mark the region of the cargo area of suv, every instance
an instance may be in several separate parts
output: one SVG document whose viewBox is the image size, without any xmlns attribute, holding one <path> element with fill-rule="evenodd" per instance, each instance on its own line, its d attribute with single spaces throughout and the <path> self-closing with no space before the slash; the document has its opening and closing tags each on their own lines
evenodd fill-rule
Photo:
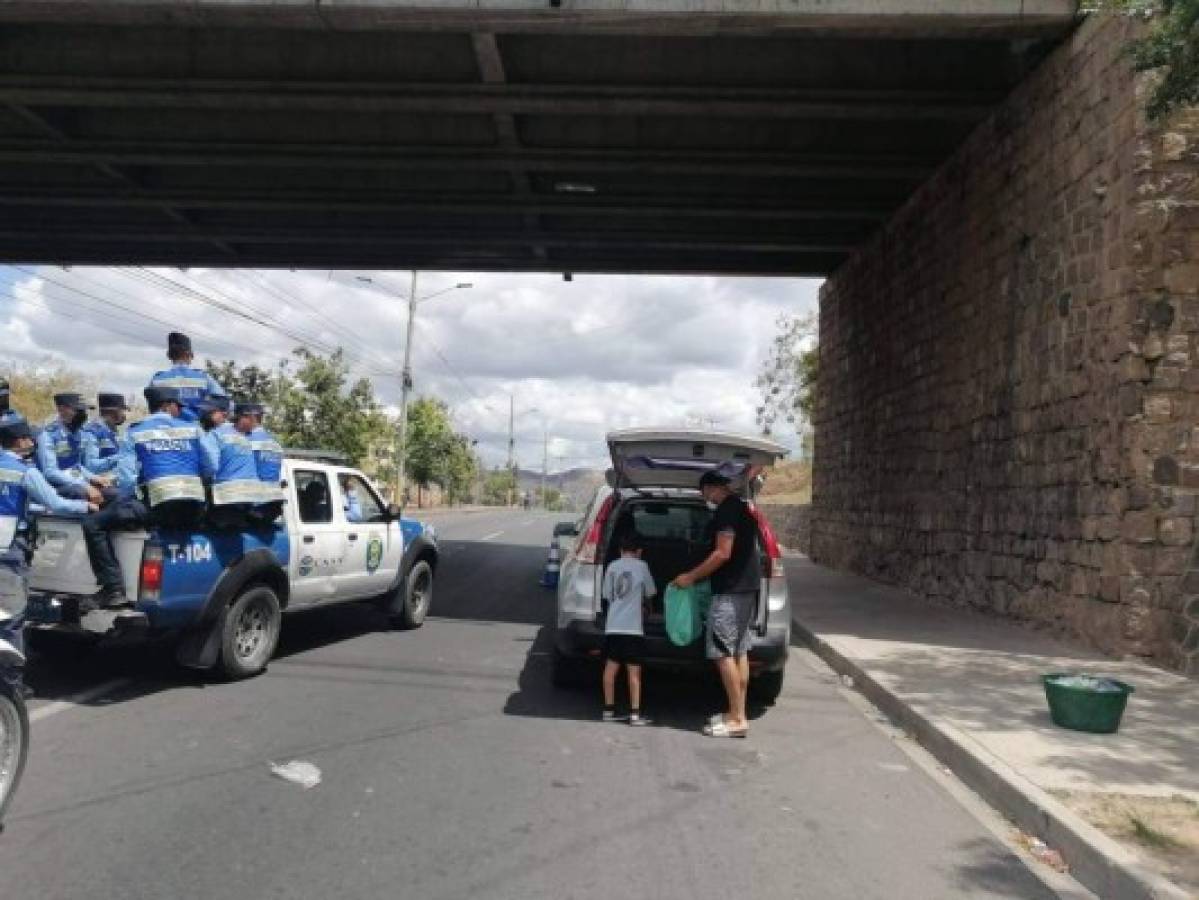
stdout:
<svg viewBox="0 0 1199 900">
<path fill-rule="evenodd" d="M 699 475 L 714 468 L 728 474 L 742 496 L 751 496 L 758 474 L 785 450 L 764 439 L 694 431 L 674 432 L 638 429 L 608 435 L 614 465 L 607 485 L 599 489 L 577 529 L 576 541 L 563 562 L 558 599 L 558 625 L 552 662 L 554 683 L 565 686 L 583 681 L 590 663 L 598 659 L 603 639 L 600 590 L 604 568 L 619 556 L 622 536 L 635 535 L 658 590 L 645 624 L 647 664 L 681 667 L 707 666 L 702 640 L 681 648 L 670 642 L 665 631 L 663 598 L 667 585 L 680 573 L 696 566 L 710 551 L 709 525 L 712 515 L 698 489 Z M 758 549 L 763 574 L 752 627 L 751 688 L 757 699 L 771 702 L 781 689 L 790 633 L 790 613 L 780 549 L 764 516 L 750 505 L 758 522 Z"/>
</svg>

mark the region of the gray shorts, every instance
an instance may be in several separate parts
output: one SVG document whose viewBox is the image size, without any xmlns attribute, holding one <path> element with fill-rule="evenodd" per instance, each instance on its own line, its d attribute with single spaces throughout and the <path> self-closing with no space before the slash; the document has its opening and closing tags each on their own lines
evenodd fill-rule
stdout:
<svg viewBox="0 0 1199 900">
<path fill-rule="evenodd" d="M 734 593 L 730 594 L 713 594 L 707 620 L 705 648 L 707 658 L 712 659 L 742 656 L 748 654 L 752 640 L 750 627 L 755 605 L 756 593 Z"/>
</svg>

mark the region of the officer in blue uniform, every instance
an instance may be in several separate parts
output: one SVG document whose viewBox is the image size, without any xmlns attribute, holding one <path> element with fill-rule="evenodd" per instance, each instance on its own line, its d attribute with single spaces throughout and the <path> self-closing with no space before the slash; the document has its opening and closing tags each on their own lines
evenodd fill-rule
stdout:
<svg viewBox="0 0 1199 900">
<path fill-rule="evenodd" d="M 128 605 L 122 573 L 109 536 L 109 531 L 141 527 L 152 523 L 171 529 L 188 529 L 198 524 L 203 513 L 205 497 L 203 480 L 212 478 L 213 469 L 200 444 L 201 432 L 198 424 L 180 419 L 181 402 L 177 388 L 149 386 L 143 391 L 151 414 L 129 428 L 119 447 L 115 483 L 119 496 L 97 513 L 84 518 L 82 527 L 90 561 L 100 589 L 94 600 L 101 606 L 114 607 Z"/>
<path fill-rule="evenodd" d="M 151 380 L 150 387 L 172 387 L 178 389 L 182 407 L 181 418 L 187 421 L 198 421 L 201 401 L 211 396 L 226 396 L 225 390 L 206 372 L 191 365 L 194 359 L 191 341 L 187 335 L 179 332 L 171 332 L 168 336 L 168 358 L 172 364 L 170 368 L 157 372 Z"/>
<path fill-rule="evenodd" d="M 252 404 L 238 403 L 234 408 L 232 421 L 222 423 L 205 434 L 202 443 L 214 472 L 211 488 L 211 500 L 210 521 L 217 527 L 235 529 L 246 528 L 249 512 L 263 499 L 251 437 L 257 424 Z"/>
<path fill-rule="evenodd" d="M 251 435 L 251 441 L 256 462 L 261 494 L 260 501 L 254 511 L 254 517 L 263 522 L 272 522 L 281 515 L 284 498 L 282 486 L 283 448 L 275 437 L 263 427 L 264 408 L 262 404 L 250 404 L 255 420 L 255 427 Z"/>
<path fill-rule="evenodd" d="M 87 422 L 81 429 L 82 467 L 92 474 L 102 475 L 114 471 L 118 462 L 118 431 L 125 422 L 129 409 L 122 394 L 116 393 L 98 393 L 99 420 Z"/>
<path fill-rule="evenodd" d="M 48 423 L 37 438 L 37 465 L 48 482 L 63 495 L 99 502 L 100 498 L 97 488 L 105 484 L 107 480 L 85 469 L 82 462 L 82 428 L 87 419 L 87 406 L 79 393 L 60 393 L 53 396 L 58 416 Z"/>
<path fill-rule="evenodd" d="M 29 424 L 22 420 L 0 424 L 0 636 L 22 649 L 20 624 L 27 598 L 28 564 L 34 550 L 30 538 L 30 504 L 34 503 L 52 514 L 84 514 L 97 509 L 96 504 L 81 500 L 63 498 L 28 460 L 35 446 Z"/>
</svg>

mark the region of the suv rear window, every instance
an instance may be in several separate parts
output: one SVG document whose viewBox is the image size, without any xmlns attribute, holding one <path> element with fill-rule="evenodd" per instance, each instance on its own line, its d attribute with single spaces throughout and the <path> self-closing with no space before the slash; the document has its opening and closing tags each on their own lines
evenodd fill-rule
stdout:
<svg viewBox="0 0 1199 900">
<path fill-rule="evenodd" d="M 706 528 L 711 518 L 711 511 L 704 506 L 695 504 L 678 505 L 656 504 L 637 504 L 632 510 L 633 530 L 639 537 L 665 539 L 676 539 L 692 542 L 704 540 Z"/>
</svg>

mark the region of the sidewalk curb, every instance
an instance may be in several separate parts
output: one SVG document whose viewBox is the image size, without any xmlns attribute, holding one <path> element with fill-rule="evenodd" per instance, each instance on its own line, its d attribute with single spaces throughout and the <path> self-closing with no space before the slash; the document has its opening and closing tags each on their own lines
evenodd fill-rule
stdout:
<svg viewBox="0 0 1199 900">
<path fill-rule="evenodd" d="M 965 784 L 1018 825 L 1060 852 L 1077 880 L 1100 897 L 1134 900 L 1188 900 L 1190 894 L 1142 865 L 1129 851 L 1093 827 L 1043 790 L 1028 781 L 1006 763 L 972 741 L 969 736 L 950 725 L 935 723 L 871 677 L 866 670 L 825 641 L 793 615 L 792 623 L 798 637 L 838 674 L 851 676 L 858 690 L 952 771 Z"/>
</svg>

